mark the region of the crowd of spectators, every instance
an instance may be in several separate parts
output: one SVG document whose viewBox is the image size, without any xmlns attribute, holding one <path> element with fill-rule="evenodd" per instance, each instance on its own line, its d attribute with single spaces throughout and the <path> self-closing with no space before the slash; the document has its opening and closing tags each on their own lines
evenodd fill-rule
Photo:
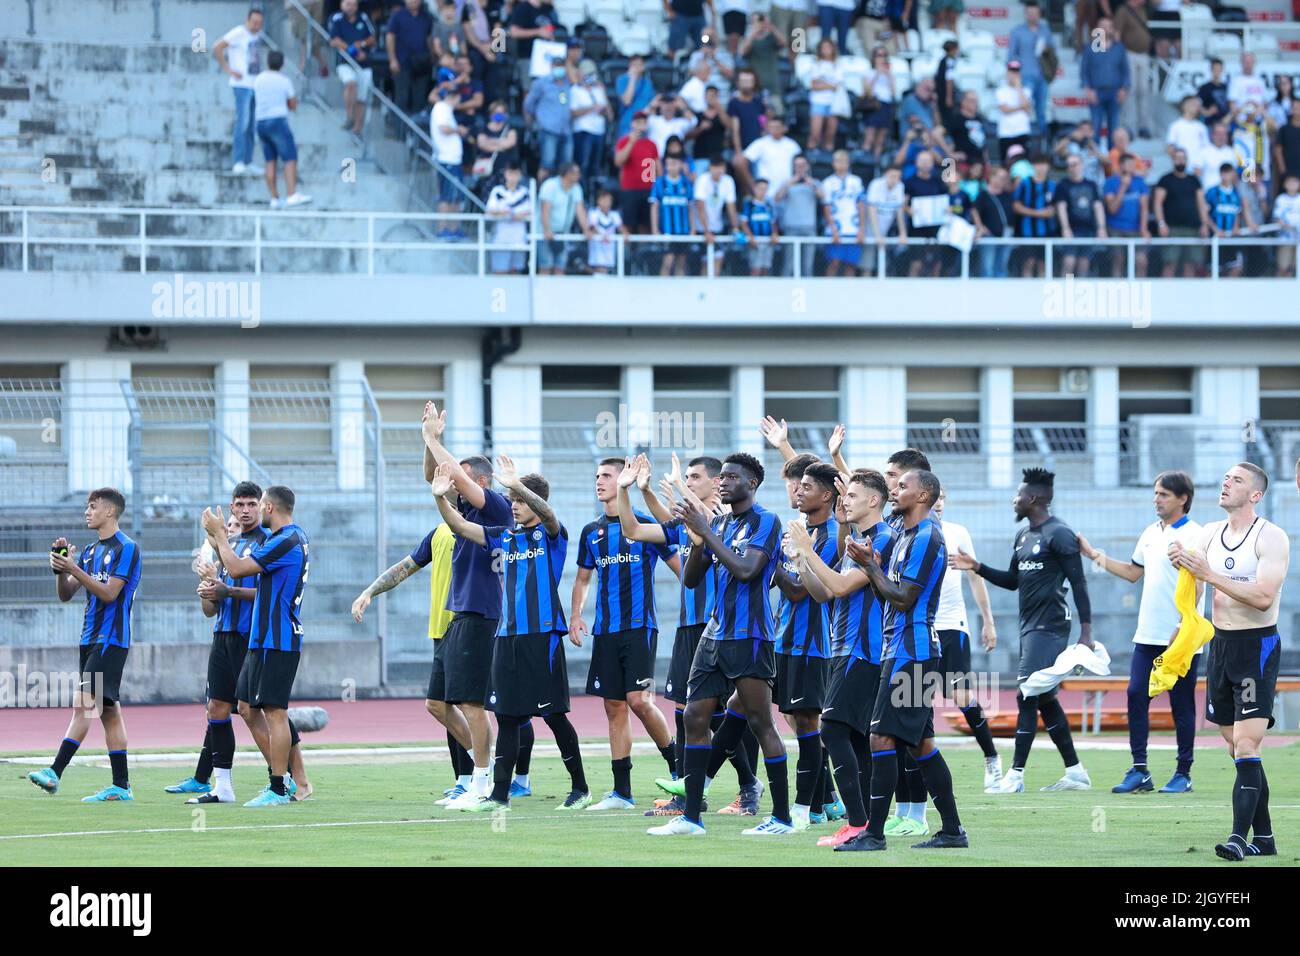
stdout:
<svg viewBox="0 0 1300 956">
<path fill-rule="evenodd" d="M 977 248 L 970 270 L 986 276 L 1039 274 L 1045 269 L 1045 250 L 986 243 L 988 237 L 1061 238 L 1053 273 L 1120 273 L 1125 256 L 1087 239 L 1235 237 L 1266 230 L 1293 239 L 1300 224 L 1300 119 L 1288 77 L 1266 86 L 1249 51 L 1230 69 L 1216 59 L 1211 79 L 1182 104 L 1182 114 L 1165 132 L 1171 171 L 1148 182 L 1150 162 L 1134 152 L 1133 137 L 1158 138 L 1148 76 L 1161 52 L 1161 3 L 1127 0 L 1078 3 L 1074 44 L 1089 118 L 1066 131 L 1049 127 L 1047 84 L 1056 73 L 1059 42 L 1037 0 L 1024 0 L 1024 19 L 1009 32 L 1004 78 L 983 113 L 980 92 L 958 84 L 959 41 L 947 40 L 933 75 L 900 80 L 891 65 L 917 23 L 919 0 L 836 0 L 816 6 L 821 33 L 805 83 L 793 83 L 791 37 L 804 36 L 811 19 L 803 0 L 773 0 L 763 13 L 744 0 L 667 0 L 668 57 L 619 57 L 600 27 L 562 23 L 548 0 L 404 0 L 344 0 L 327 22 L 333 45 L 365 68 L 336 63 L 348 92 L 345 125 L 359 133 L 364 119 L 364 88 L 381 82 L 401 109 L 429 131 L 439 172 L 435 198 L 442 212 L 463 210 L 470 191 L 484 201 L 502 243 L 527 234 L 529 214 L 518 198 L 532 177 L 537 186 L 540 271 L 609 271 L 617 235 L 654 235 L 664 242 L 639 249 L 632 272 L 752 274 L 793 273 L 795 253 L 777 243 L 781 237 L 829 237 L 830 243 L 803 247 L 799 268 L 804 275 L 870 275 L 878 266 L 915 275 L 954 275 L 960 260 L 952 248 L 933 243 L 953 219 L 965 220 Z M 1226 249 L 1220 274 L 1294 269 L 1294 250 Z M 1204 245 L 1190 242 L 1159 257 L 1137 256 L 1138 273 L 1193 274 L 1208 263 Z M 870 70 L 861 78 L 839 68 L 852 31 L 869 52 Z M 926 11 L 934 27 L 955 28 L 961 0 L 931 0 Z M 519 252 L 492 258 L 501 272 L 526 265 Z M 554 237 L 579 234 L 589 243 L 586 257 L 577 243 Z M 715 249 L 710 265 L 700 240 Z"/>
</svg>

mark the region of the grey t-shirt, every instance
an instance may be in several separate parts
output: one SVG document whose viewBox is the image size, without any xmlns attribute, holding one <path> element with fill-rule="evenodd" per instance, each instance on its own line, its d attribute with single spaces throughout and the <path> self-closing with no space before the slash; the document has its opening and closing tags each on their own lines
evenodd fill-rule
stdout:
<svg viewBox="0 0 1300 956">
<path fill-rule="evenodd" d="M 817 233 L 819 205 L 815 183 L 802 181 L 790 183 L 780 208 L 780 222 L 782 231 L 794 234 L 813 235 Z"/>
</svg>

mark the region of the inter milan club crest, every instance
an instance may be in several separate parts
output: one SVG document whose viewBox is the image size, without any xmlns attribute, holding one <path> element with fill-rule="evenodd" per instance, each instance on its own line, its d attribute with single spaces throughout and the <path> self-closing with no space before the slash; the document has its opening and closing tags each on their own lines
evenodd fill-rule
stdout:
<svg viewBox="0 0 1300 956">
<path fill-rule="evenodd" d="M 542 537 L 542 532 L 540 528 L 533 530 L 532 536 L 533 540 L 539 541 Z"/>
<path fill-rule="evenodd" d="M 1229 556 L 1225 558 L 1225 566 L 1228 570 L 1232 570 L 1235 566 L 1235 558 Z"/>
</svg>

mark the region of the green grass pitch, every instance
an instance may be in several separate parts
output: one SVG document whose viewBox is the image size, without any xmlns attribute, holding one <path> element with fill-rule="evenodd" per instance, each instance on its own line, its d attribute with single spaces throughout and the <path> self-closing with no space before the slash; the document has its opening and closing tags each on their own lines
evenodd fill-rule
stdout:
<svg viewBox="0 0 1300 956">
<path fill-rule="evenodd" d="M 189 764 L 133 766 L 133 803 L 81 805 L 79 798 L 109 782 L 106 766 L 75 765 L 66 772 L 61 793 L 48 797 L 22 778 L 33 765 L 0 763 L 0 865 L 431 865 L 836 865 L 861 866 L 1044 865 L 1232 866 L 1215 858 L 1211 847 L 1229 833 L 1232 765 L 1207 735 L 1199 738 L 1194 794 L 1113 795 L 1109 791 L 1127 766 L 1127 754 L 1119 750 L 1081 752 L 1095 786 L 1090 792 L 1038 793 L 1060 775 L 1060 760 L 1046 739 L 1034 749 L 1023 795 L 995 797 L 982 794 L 980 753 L 971 747 L 945 747 L 972 847 L 965 851 L 912 851 L 904 840 L 894 840 L 883 854 L 837 854 L 814 843 L 834 825 L 783 838 L 742 837 L 754 819 L 706 814 L 706 838 L 650 838 L 644 829 L 665 820 L 641 815 L 657 795 L 651 778 L 663 768 L 656 755 L 637 753 L 634 770 L 637 812 L 561 814 L 553 811 L 568 788 L 568 779 L 543 734 L 532 767 L 533 797 L 515 801 L 512 812 L 495 817 L 446 811 L 432 805 L 449 776 L 446 759 L 329 757 L 326 749 L 306 753 L 317 795 L 305 803 L 256 811 L 236 806 L 190 807 L 161 789 L 187 775 Z M 1249 860 L 1238 867 L 1293 866 L 1300 861 L 1300 742 L 1265 750 L 1274 828 L 1282 852 L 1275 858 Z M 608 788 L 608 757 L 587 745 L 583 756 L 594 792 Z M 239 763 L 234 774 L 241 801 L 250 798 L 265 779 L 258 767 Z M 712 791 L 715 810 L 734 797 L 734 778 L 726 767 Z M 1158 786 L 1172 769 L 1172 753 L 1158 752 L 1153 770 Z M 937 828 L 938 814 L 931 807 L 928 819 Z"/>
</svg>

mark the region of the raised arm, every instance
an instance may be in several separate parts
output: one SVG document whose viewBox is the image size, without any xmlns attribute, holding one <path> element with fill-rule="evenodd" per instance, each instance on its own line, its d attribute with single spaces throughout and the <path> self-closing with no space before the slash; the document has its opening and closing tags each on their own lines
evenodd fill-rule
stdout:
<svg viewBox="0 0 1300 956">
<path fill-rule="evenodd" d="M 507 456 L 503 454 L 498 456 L 498 469 L 496 475 L 497 480 L 533 511 L 540 521 L 547 534 L 552 537 L 558 534 L 560 529 L 560 522 L 549 502 L 527 487 L 520 479 L 513 461 Z"/>
<path fill-rule="evenodd" d="M 784 418 L 778 422 L 773 416 L 767 415 L 760 423 L 760 430 L 766 440 L 781 453 L 784 461 L 788 461 L 796 457 L 796 453 L 788 441 L 788 426 Z"/>
<path fill-rule="evenodd" d="M 434 402 L 426 402 L 422 425 L 422 432 L 426 446 L 438 466 L 447 465 L 449 469 L 449 476 L 459 495 L 475 508 L 483 508 L 486 502 L 486 496 L 483 488 L 463 468 L 456 457 L 442 445 L 441 439 L 446 427 L 446 409 L 439 412 Z"/>
<path fill-rule="evenodd" d="M 431 487 L 441 516 L 456 535 L 481 546 L 486 546 L 486 535 L 482 526 L 465 518 L 446 498 L 451 489 L 452 481 L 450 470 L 446 464 L 440 464 Z"/>
<path fill-rule="evenodd" d="M 1081 532 L 1076 535 L 1080 551 L 1083 555 L 1107 572 L 1131 583 L 1135 583 L 1143 577 L 1144 571 L 1143 566 L 1131 561 L 1126 563 L 1110 557 L 1103 550 L 1093 547 Z"/>
<path fill-rule="evenodd" d="M 850 473 L 851 469 L 841 453 L 846 434 L 846 430 L 844 424 L 837 424 L 833 430 L 828 441 L 828 449 L 833 463 L 838 471 L 844 474 Z"/>
</svg>

